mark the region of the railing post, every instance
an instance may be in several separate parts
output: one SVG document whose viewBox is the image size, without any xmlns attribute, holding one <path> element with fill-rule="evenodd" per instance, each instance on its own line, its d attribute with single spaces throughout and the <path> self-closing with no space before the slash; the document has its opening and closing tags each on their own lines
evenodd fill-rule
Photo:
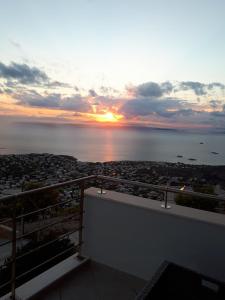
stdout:
<svg viewBox="0 0 225 300">
<path fill-rule="evenodd" d="M 16 232 L 17 228 L 16 223 L 16 202 L 15 200 L 12 209 L 13 209 L 12 214 L 12 251 L 11 258 L 12 262 L 11 279 L 11 299 L 14 300 L 16 299 L 16 292 L 15 294 L 16 286 L 16 237 L 17 239 Z"/>
<path fill-rule="evenodd" d="M 79 256 L 81 256 L 82 245 L 83 241 L 83 221 L 84 205 L 84 183 L 83 181 L 80 185 L 80 217 L 79 222 L 80 220 L 79 225 Z"/>
<path fill-rule="evenodd" d="M 168 205 L 168 192 L 166 189 L 165 196 L 165 200 L 164 204 L 161 205 L 161 207 L 166 209 L 170 209 L 171 207 L 172 206 Z"/>
<path fill-rule="evenodd" d="M 100 185 L 100 190 L 98 190 L 98 194 L 106 194 L 106 191 L 103 190 L 103 180 L 99 181 L 101 182 Z"/>
</svg>

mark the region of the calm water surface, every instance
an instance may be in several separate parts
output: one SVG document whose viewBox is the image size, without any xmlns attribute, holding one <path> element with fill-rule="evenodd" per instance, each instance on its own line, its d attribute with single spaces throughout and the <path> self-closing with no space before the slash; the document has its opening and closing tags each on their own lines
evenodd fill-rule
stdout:
<svg viewBox="0 0 225 300">
<path fill-rule="evenodd" d="M 225 134 L 216 134 L 192 133 L 175 131 L 131 128 L 102 128 L 80 127 L 69 125 L 52 125 L 16 123 L 0 127 L 0 154 L 23 153 L 42 153 L 46 152 L 56 154 L 62 154 L 71 155 L 83 161 L 101 161 L 124 160 L 141 160 L 162 161 L 190 163 L 203 164 L 210 164 L 214 165 L 225 164 Z M 195 157 L 196 161 L 192 162 L 187 159 Z M 220 153 L 218 155 L 212 154 L 212 151 Z M 177 158 L 177 155 L 183 155 L 183 158 Z"/>
</svg>

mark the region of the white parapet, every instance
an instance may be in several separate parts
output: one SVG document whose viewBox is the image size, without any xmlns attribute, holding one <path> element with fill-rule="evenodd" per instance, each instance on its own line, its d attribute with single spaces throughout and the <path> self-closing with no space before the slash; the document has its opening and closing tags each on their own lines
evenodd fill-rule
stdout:
<svg viewBox="0 0 225 300">
<path fill-rule="evenodd" d="M 152 200 L 120 193 L 109 191 L 105 194 L 98 194 L 96 188 L 90 188 L 85 192 L 84 215 L 83 254 L 98 262 L 147 280 L 151 278 L 161 263 L 166 260 L 176 263 L 220 280 L 225 281 L 225 215 L 202 211 L 195 209 L 174 205 L 169 211 L 162 208 L 159 201 Z"/>
</svg>

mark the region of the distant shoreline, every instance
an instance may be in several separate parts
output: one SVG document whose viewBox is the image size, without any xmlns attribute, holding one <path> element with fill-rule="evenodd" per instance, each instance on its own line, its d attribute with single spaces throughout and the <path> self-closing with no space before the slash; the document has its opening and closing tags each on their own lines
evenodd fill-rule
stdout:
<svg viewBox="0 0 225 300">
<path fill-rule="evenodd" d="M 162 164 L 183 165 L 191 166 L 196 167 L 206 166 L 211 167 L 225 167 L 225 164 L 218 165 L 195 163 L 195 164 L 180 162 L 161 161 L 145 160 L 119 160 L 99 161 L 79 160 L 77 158 L 77 157 L 70 155 L 62 154 L 44 153 L 46 152 L 40 153 L 36 153 L 30 152 L 32 153 L 14 153 L 4 154 L 0 154 L 0 160 L 2 156 L 3 157 L 10 156 L 8 157 L 24 156 L 35 155 L 33 156 L 49 155 L 62 157 L 66 157 L 78 160 L 79 161 L 85 163 L 101 164 L 110 163 L 120 163 L 127 162 L 132 164 L 133 163 L 150 163 L 162 165 Z M 197 161 L 197 159 L 191 158 L 186 158 L 190 161 Z M 181 155 L 177 155 L 178 158 L 185 158 Z M 220 153 L 214 152 L 210 152 L 213 154 L 218 154 Z M 2 146 L 2 149 L 0 146 L 0 150 L 3 149 L 7 149 L 3 147 Z"/>
<path fill-rule="evenodd" d="M 9 123 L 16 125 L 28 125 L 52 127 L 58 127 L 63 126 L 67 127 L 88 128 L 109 129 L 127 129 L 136 130 L 134 129 L 140 130 L 159 131 L 180 132 L 202 134 L 225 134 L 225 129 L 221 127 L 215 128 L 191 128 L 161 127 L 157 127 L 146 125 L 147 126 L 140 124 L 131 124 L 133 123 L 128 124 L 118 123 L 120 124 L 111 123 L 113 124 L 107 123 L 107 125 L 104 123 L 78 123 L 64 122 L 60 123 L 54 122 L 22 121 L 12 121 Z"/>
</svg>

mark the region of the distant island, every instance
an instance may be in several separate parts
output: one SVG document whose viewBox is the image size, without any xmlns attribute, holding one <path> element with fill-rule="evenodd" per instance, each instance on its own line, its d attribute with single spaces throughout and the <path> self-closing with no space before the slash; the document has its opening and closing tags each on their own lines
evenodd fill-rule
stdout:
<svg viewBox="0 0 225 300">
<path fill-rule="evenodd" d="M 28 126 L 26 125 L 34 126 L 59 127 L 61 126 L 70 127 L 87 128 L 91 126 L 93 128 L 104 128 L 105 130 L 105 125 L 100 123 L 93 123 L 89 122 L 83 123 L 75 123 L 67 122 L 69 123 L 64 122 L 58 123 L 46 122 L 42 122 L 22 121 L 18 121 L 13 123 L 16 125 L 23 125 Z M 160 131 L 170 131 L 172 132 L 183 131 L 183 129 L 172 128 L 162 127 L 156 127 L 148 125 L 142 125 L 134 123 L 133 125 L 132 123 L 126 124 L 116 124 L 114 123 L 110 126 L 108 123 L 107 127 L 111 129 L 115 128 L 116 129 L 121 127 L 125 129 L 149 130 Z"/>
</svg>

